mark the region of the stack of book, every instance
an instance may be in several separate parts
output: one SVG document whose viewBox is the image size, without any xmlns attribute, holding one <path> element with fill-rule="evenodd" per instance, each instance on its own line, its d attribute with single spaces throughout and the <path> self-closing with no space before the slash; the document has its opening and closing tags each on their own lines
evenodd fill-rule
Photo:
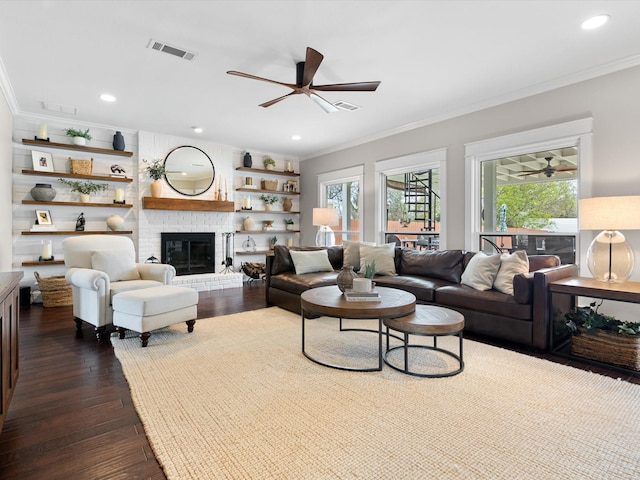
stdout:
<svg viewBox="0 0 640 480">
<path fill-rule="evenodd" d="M 345 299 L 350 302 L 380 301 L 380 297 L 378 292 L 374 291 L 366 292 L 358 292 L 351 290 L 345 290 L 344 295 Z"/>
</svg>

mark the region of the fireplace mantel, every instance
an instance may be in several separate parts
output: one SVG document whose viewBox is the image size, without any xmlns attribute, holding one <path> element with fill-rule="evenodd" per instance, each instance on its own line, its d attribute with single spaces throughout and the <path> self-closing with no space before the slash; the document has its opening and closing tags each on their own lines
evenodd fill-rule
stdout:
<svg viewBox="0 0 640 480">
<path fill-rule="evenodd" d="M 189 199 L 153 197 L 143 197 L 143 209 L 173 210 L 198 211 L 234 212 L 234 202 L 226 201 L 193 200 Z"/>
</svg>

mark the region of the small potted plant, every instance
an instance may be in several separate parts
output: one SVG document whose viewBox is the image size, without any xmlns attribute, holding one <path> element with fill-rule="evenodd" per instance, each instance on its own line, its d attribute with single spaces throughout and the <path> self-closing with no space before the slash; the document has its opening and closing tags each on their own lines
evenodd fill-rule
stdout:
<svg viewBox="0 0 640 480">
<path fill-rule="evenodd" d="M 278 197 L 276 195 L 272 194 L 261 194 L 259 198 L 263 202 L 265 206 L 265 210 L 270 211 L 272 210 L 272 205 L 278 201 Z"/>
<path fill-rule="evenodd" d="M 289 218 L 284 220 L 286 230 L 293 230 L 294 222 L 294 220 Z"/>
<path fill-rule="evenodd" d="M 90 181 L 77 181 L 60 178 L 59 180 L 63 183 L 71 187 L 71 193 L 76 192 L 80 194 L 80 199 L 82 203 L 88 203 L 90 200 L 90 195 L 97 192 L 106 190 L 108 188 L 108 184 L 97 184 Z"/>
<path fill-rule="evenodd" d="M 274 236 L 269 238 L 269 247 L 272 251 L 274 249 L 278 239 L 276 238 L 278 237 Z"/>
<path fill-rule="evenodd" d="M 376 265 L 374 260 L 370 263 L 365 265 L 364 272 L 364 277 L 369 279 L 373 279 L 375 275 L 376 271 Z"/>
<path fill-rule="evenodd" d="M 67 128 L 66 131 L 66 135 L 73 137 L 73 144 L 82 146 L 86 145 L 86 141 L 91 140 L 92 136 L 89 133 L 89 128 L 84 131 L 79 129 Z"/>
<path fill-rule="evenodd" d="M 276 164 L 274 160 L 270 157 L 268 156 L 263 159 L 263 162 L 265 169 L 269 170 L 273 170 L 274 169 Z"/>
<path fill-rule="evenodd" d="M 150 186 L 151 196 L 156 198 L 161 197 L 162 191 L 162 184 L 160 181 L 166 173 L 165 164 L 163 159 L 156 159 L 151 162 L 147 164 L 145 168 L 149 176 L 153 181 Z M 147 163 L 146 160 L 143 162 Z"/>
</svg>

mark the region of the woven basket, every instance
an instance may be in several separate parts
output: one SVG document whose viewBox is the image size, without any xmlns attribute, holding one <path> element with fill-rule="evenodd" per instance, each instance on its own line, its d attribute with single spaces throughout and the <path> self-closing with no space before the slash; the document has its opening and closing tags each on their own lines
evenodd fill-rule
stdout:
<svg viewBox="0 0 640 480">
<path fill-rule="evenodd" d="M 636 370 L 640 370 L 640 335 L 633 335 L 615 334 L 600 330 L 596 330 L 595 334 L 587 334 L 583 328 L 580 328 L 581 335 L 576 335 L 572 336 L 571 353 L 574 355 L 606 363 L 624 366 Z"/>
<path fill-rule="evenodd" d="M 69 157 L 70 167 L 70 173 L 74 174 L 89 175 L 92 173 L 93 159 L 89 160 L 71 159 L 73 158 Z"/>
<path fill-rule="evenodd" d="M 41 293 L 44 307 L 51 307 L 72 305 L 72 293 L 71 286 L 66 281 L 64 276 L 49 277 L 47 278 L 40 277 L 39 273 L 36 271 L 34 275 L 38 283 Z"/>
<path fill-rule="evenodd" d="M 261 189 L 263 190 L 276 191 L 278 187 L 278 181 L 276 180 L 261 180 Z"/>
</svg>

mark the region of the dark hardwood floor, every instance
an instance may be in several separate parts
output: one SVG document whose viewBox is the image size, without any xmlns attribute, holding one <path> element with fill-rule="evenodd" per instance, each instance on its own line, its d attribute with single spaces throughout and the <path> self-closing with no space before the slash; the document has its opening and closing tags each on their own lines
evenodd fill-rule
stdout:
<svg viewBox="0 0 640 480">
<path fill-rule="evenodd" d="M 127 384 L 109 341 L 97 342 L 89 325 L 85 325 L 83 338 L 74 337 L 75 328 L 70 307 L 44 308 L 36 305 L 21 309 L 20 338 L 20 376 L 0 438 L 0 479 L 92 480 L 105 479 L 165 479 L 164 473 L 155 458 L 132 403 Z M 198 308 L 199 319 L 265 307 L 264 285 L 260 282 L 253 282 L 242 288 L 201 293 Z M 547 354 L 540 354 L 545 358 L 640 384 L 639 375 L 622 374 L 610 369 L 590 366 L 578 361 Z"/>
</svg>

